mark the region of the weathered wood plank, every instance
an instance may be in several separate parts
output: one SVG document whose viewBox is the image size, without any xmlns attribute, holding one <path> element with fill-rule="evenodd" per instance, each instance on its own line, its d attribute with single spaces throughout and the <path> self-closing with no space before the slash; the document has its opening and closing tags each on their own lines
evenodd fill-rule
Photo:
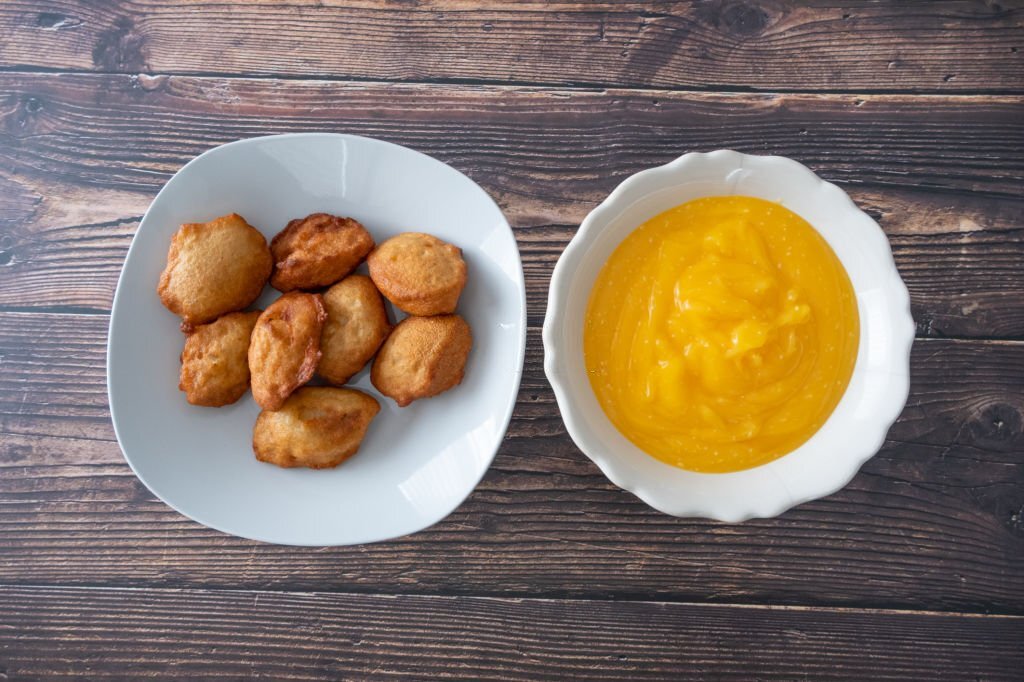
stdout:
<svg viewBox="0 0 1024 682">
<path fill-rule="evenodd" d="M 958 232 L 955 214 L 939 225 L 930 225 L 931 233 L 889 235 L 896 262 L 911 294 L 912 311 L 920 335 L 998 338 L 1024 338 L 1024 266 L 1024 218 L 1019 229 Z M 0 239 L 8 238 L 11 262 L 0 270 L 0 309 L 74 310 L 106 312 L 110 309 L 120 270 L 138 220 L 130 217 L 122 221 L 50 228 L 30 223 L 16 226 Z M 577 228 L 573 226 L 532 226 L 515 228 L 526 279 L 528 320 L 539 327 L 546 311 L 549 280 L 555 263 Z M 927 199 L 936 195 L 924 194 L 921 209 L 932 208 Z"/>
<path fill-rule="evenodd" d="M 821 603 L 1024 613 L 1024 359 L 1024 342 L 919 340 L 913 355 L 911 401 L 883 449 L 841 493 L 800 507 L 778 518 L 732 526 L 663 516 L 610 484 L 567 438 L 544 375 L 538 329 L 530 330 L 524 380 L 508 437 L 481 486 L 455 514 L 429 530 L 385 544 L 321 550 L 263 545 L 228 537 L 193 524 L 152 498 L 122 461 L 108 421 L 102 366 L 106 316 L 4 314 L 0 321 L 0 583 L 196 586 L 424 593 L 577 596 L 802 604 Z"/>
<path fill-rule="evenodd" d="M 508 3 L 455 0 L 379 5 L 370 1 L 339 4 L 300 0 L 281 0 L 240 5 L 182 0 L 126 3 L 109 0 L 10 0 L 0 6 L 0 65 L 8 67 L 127 72 L 226 73 L 323 76 L 401 80 L 452 80 L 517 83 L 619 85 L 701 89 L 987 91 L 1024 89 L 1021 27 L 1024 11 L 1018 2 L 989 3 L 958 0 L 872 3 L 851 1 L 693 2 Z"/>
<path fill-rule="evenodd" d="M 1024 125 L 1017 115 L 1024 99 L 1011 97 L 953 98 L 732 95 L 700 95 L 570 92 L 531 89 L 363 85 L 223 79 L 8 75 L 0 77 L 0 103 L 4 103 L 0 144 L 0 306 L 22 308 L 62 306 L 107 311 L 119 266 L 138 220 L 159 186 L 192 156 L 220 142 L 261 133 L 324 129 L 364 133 L 397 141 L 434 154 L 470 174 L 496 197 L 517 228 L 527 270 L 532 323 L 543 315 L 549 270 L 572 233 L 571 227 L 627 174 L 669 160 L 684 150 L 729 147 L 794 156 L 846 187 L 889 233 L 912 294 L 915 316 L 924 335 L 1024 337 L 1024 301 L 1013 293 L 1021 288 L 1021 184 L 1024 180 Z"/>
<path fill-rule="evenodd" d="M 153 192 L 188 159 L 216 144 L 259 134 L 326 130 L 372 135 L 428 152 L 486 181 L 494 195 L 524 195 L 539 209 L 605 195 L 621 178 L 686 151 L 731 148 L 754 153 L 778 153 L 804 161 L 832 181 L 905 189 L 933 189 L 1019 198 L 1024 172 L 1024 123 L 1019 115 L 1024 96 L 949 97 L 687 93 L 420 85 L 148 76 L 3 74 L 0 78 L 3 162 L 9 173 L 30 175 L 48 173 L 53 181 L 87 187 Z"/>
<path fill-rule="evenodd" d="M 749 679 L 1015 680 L 1024 664 L 1024 618 L 951 614 L 799 608 L 765 608 L 638 602 L 359 595 L 350 594 L 45 588 L 0 587 L 0 658 L 3 672 L 11 679 L 33 679 L 71 674 L 132 679 L 221 677 L 293 680 L 386 678 L 504 680 L 612 680 Z"/>
</svg>

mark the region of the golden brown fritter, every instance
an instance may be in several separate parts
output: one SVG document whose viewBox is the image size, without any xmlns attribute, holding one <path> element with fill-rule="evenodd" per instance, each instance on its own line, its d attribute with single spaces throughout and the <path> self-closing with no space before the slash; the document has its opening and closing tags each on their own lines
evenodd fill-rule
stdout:
<svg viewBox="0 0 1024 682">
<path fill-rule="evenodd" d="M 182 317 L 184 329 L 209 322 L 226 313 L 241 310 L 257 299 L 270 275 L 273 263 L 270 251 L 262 234 L 237 214 L 230 214 L 205 223 L 183 224 L 172 238 L 166 266 L 159 280 L 158 293 L 163 303 L 169 310 Z"/>
<path fill-rule="evenodd" d="M 353 389 L 326 387 L 305 387 L 296 391 L 278 411 L 262 411 L 255 423 L 253 438 L 253 450 L 258 460 L 284 467 L 306 467 L 317 469 L 334 467 L 356 453 L 371 421 L 381 408 L 373 397 Z"/>
<path fill-rule="evenodd" d="M 466 282 L 466 265 L 458 248 L 431 235 L 420 233 L 404 233 L 387 240 L 371 253 L 368 259 L 370 276 L 381 293 L 400 309 L 412 315 L 428 316 L 453 313 Z"/>
<path fill-rule="evenodd" d="M 248 362 L 251 374 L 254 400 L 265 410 L 278 410 L 294 390 L 310 380 L 320 358 L 320 340 L 326 312 L 320 295 L 292 292 L 282 296 L 268 307 L 257 320 L 248 350 Z"/>
<path fill-rule="evenodd" d="M 313 289 L 333 284 L 352 272 L 374 247 L 374 241 L 366 229 L 354 219 L 339 217 L 324 213 L 315 213 L 303 218 L 290 221 L 285 228 L 272 239 L 270 247 L 274 261 L 274 269 L 271 279 L 272 286 L 284 292 L 300 289 Z"/>
<path fill-rule="evenodd" d="M 459 384 L 462 380 L 466 361 L 472 345 L 472 335 L 468 324 L 458 314 L 432 317 L 409 317 L 401 321 L 393 330 L 379 351 L 371 370 L 371 382 L 381 393 L 394 399 L 402 408 L 417 399 L 434 396 Z"/>
<path fill-rule="evenodd" d="M 381 296 L 369 278 L 363 275 L 351 275 L 330 288 L 323 295 L 327 316 L 321 338 L 322 357 L 316 371 L 324 378 L 335 385 L 343 385 L 372 358 L 390 331 L 390 326 Z"/>
<path fill-rule="evenodd" d="M 194 405 L 217 407 L 235 403 L 249 389 L 250 373 L 247 358 L 251 333 L 261 311 L 229 313 L 208 324 L 198 326 L 187 337 L 182 355 L 179 389 L 185 392 L 187 401 Z"/>
</svg>

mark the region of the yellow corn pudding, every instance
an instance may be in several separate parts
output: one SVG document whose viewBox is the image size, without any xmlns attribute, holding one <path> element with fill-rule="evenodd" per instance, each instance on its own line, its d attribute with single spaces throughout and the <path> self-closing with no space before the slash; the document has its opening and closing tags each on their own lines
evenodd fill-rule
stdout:
<svg viewBox="0 0 1024 682">
<path fill-rule="evenodd" d="M 605 413 L 625 437 L 651 456 L 683 469 L 701 472 L 730 472 L 752 468 L 787 454 L 806 442 L 828 419 L 850 382 L 858 350 L 859 320 L 855 294 L 846 271 L 828 244 L 810 224 L 779 204 L 748 196 L 707 197 L 681 204 L 643 223 L 616 248 L 599 274 L 589 298 L 584 331 L 584 352 L 590 383 Z"/>
</svg>

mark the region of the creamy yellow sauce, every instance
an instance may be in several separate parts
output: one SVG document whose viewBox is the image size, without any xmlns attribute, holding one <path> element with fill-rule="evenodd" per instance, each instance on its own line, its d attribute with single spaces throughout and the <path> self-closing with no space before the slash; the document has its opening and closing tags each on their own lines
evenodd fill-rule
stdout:
<svg viewBox="0 0 1024 682">
<path fill-rule="evenodd" d="M 851 378 L 858 348 L 859 324 L 855 295 L 847 273 L 826 241 L 804 220 L 779 204 L 748 197 L 711 197 L 684 203 L 647 221 L 622 241 L 600 272 L 590 296 L 584 330 L 584 351 L 590 382 L 604 411 L 623 435 L 653 457 L 686 470 L 705 472 L 729 472 L 751 468 L 778 458 L 803 444 L 822 426 L 837 405 Z"/>
</svg>

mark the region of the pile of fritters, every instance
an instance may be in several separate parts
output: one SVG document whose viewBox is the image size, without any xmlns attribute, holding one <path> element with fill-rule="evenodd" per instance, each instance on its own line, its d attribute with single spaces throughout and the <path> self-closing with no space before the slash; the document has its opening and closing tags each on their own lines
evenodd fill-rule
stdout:
<svg viewBox="0 0 1024 682">
<path fill-rule="evenodd" d="M 343 386 L 373 359 L 370 376 L 373 387 L 403 408 L 418 399 L 432 397 L 461 383 L 472 342 L 470 327 L 455 311 L 468 274 L 460 249 L 426 233 L 402 233 L 377 245 L 366 228 L 354 219 L 317 213 L 292 221 L 267 244 L 262 234 L 236 213 L 207 222 L 182 225 L 172 239 L 166 266 L 157 289 L 164 306 L 182 318 L 181 328 L 186 334 L 179 387 L 192 405 L 219 407 L 238 401 L 249 387 L 262 411 L 255 424 L 252 446 L 257 459 L 284 467 L 331 468 L 355 454 L 381 404 L 372 396 Z M 262 311 L 240 312 L 257 300 L 267 282 L 284 294 Z M 392 328 L 382 295 L 407 316 Z M 329 386 L 304 386 L 318 374 Z M 366 260 L 369 276 L 352 273 Z"/>
</svg>

